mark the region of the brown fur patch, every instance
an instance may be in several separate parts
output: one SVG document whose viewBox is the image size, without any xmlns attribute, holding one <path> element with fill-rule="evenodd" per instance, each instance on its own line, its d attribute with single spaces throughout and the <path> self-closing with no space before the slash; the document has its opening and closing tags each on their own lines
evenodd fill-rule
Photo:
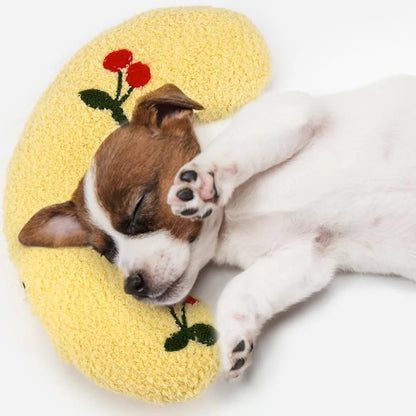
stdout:
<svg viewBox="0 0 416 416">
<path fill-rule="evenodd" d="M 103 208 L 109 213 L 113 227 L 120 232 L 131 235 L 162 229 L 168 229 L 174 237 L 184 240 L 195 238 L 199 233 L 202 223 L 198 221 L 193 222 L 173 215 L 167 201 L 167 194 L 179 169 L 198 154 L 200 150 L 192 125 L 192 115 L 189 108 L 197 105 L 173 86 L 149 94 L 149 100 L 143 99 L 138 103 L 132 123 L 118 129 L 107 138 L 97 152 L 95 160 L 96 174 L 96 186 L 98 199 Z M 138 215 L 134 218 L 135 207 L 144 195 Z"/>
</svg>

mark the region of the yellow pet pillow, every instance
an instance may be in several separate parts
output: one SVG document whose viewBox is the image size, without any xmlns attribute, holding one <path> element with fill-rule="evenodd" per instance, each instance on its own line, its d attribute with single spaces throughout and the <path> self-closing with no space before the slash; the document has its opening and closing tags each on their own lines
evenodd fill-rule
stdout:
<svg viewBox="0 0 416 416">
<path fill-rule="evenodd" d="M 104 33 L 83 48 L 72 58 L 39 101 L 23 133 L 10 163 L 5 198 L 5 230 L 10 252 L 26 288 L 27 296 L 36 314 L 42 321 L 61 356 L 99 384 L 118 392 L 153 402 L 163 403 L 184 401 L 201 393 L 217 374 L 219 364 L 212 315 L 205 304 L 192 298 L 174 308 L 154 307 L 139 302 L 124 294 L 120 272 L 89 248 L 71 248 L 55 249 L 23 247 L 17 240 L 18 233 L 30 217 L 44 206 L 67 200 L 88 167 L 96 150 L 104 138 L 119 125 L 128 122 L 137 98 L 167 83 L 173 83 L 206 108 L 198 114 L 202 121 L 207 122 L 225 117 L 259 95 L 267 83 L 270 73 L 270 59 L 267 47 L 261 35 L 246 17 L 228 10 L 206 7 L 191 7 L 154 10 L 140 15 Z"/>
</svg>

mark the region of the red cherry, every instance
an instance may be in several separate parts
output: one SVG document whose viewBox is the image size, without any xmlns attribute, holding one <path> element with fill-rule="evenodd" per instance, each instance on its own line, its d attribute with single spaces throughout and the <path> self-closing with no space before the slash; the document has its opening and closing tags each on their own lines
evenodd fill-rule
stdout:
<svg viewBox="0 0 416 416">
<path fill-rule="evenodd" d="M 141 87 L 147 84 L 151 78 L 151 75 L 149 66 L 140 62 L 132 63 L 127 70 L 126 80 L 129 85 L 134 88 Z"/>
<path fill-rule="evenodd" d="M 198 300 L 190 295 L 189 294 L 185 300 L 185 303 L 187 303 L 192 305 L 198 302 Z"/>
<path fill-rule="evenodd" d="M 112 72 L 117 72 L 122 69 L 128 66 L 132 62 L 133 56 L 132 52 L 126 49 L 119 49 L 121 50 L 114 51 L 110 53 L 104 58 L 103 65 L 104 68 Z"/>
</svg>

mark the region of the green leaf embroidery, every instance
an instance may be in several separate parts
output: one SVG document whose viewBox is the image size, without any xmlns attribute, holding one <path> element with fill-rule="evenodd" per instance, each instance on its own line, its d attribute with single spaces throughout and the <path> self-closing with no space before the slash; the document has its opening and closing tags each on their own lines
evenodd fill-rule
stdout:
<svg viewBox="0 0 416 416">
<path fill-rule="evenodd" d="M 96 89 L 90 89 L 79 92 L 80 97 L 85 104 L 91 108 L 105 110 L 103 109 L 113 110 L 117 107 L 119 107 L 118 102 L 111 97 L 107 92 Z"/>
<path fill-rule="evenodd" d="M 198 323 L 189 328 L 188 329 L 189 335 L 189 339 L 190 339 L 196 342 L 201 343 L 205 345 L 210 346 L 216 343 L 218 337 L 217 332 L 212 326 L 206 324 L 200 323 Z"/>
<path fill-rule="evenodd" d="M 115 121 L 118 122 L 119 125 L 122 126 L 129 123 L 129 121 L 125 114 L 124 113 L 123 109 L 121 107 L 117 107 L 112 110 L 112 116 Z"/>
<path fill-rule="evenodd" d="M 217 331 L 211 326 L 207 324 L 198 323 L 188 328 L 187 323 L 185 307 L 185 302 L 184 302 L 181 309 L 182 313 L 182 321 L 178 318 L 173 307 L 169 307 L 170 312 L 174 319 L 176 324 L 180 329 L 179 331 L 172 334 L 166 339 L 164 347 L 166 351 L 172 352 L 173 351 L 178 351 L 186 347 L 190 340 L 208 346 L 214 345 L 218 338 Z"/>
<path fill-rule="evenodd" d="M 187 330 L 186 329 L 180 331 L 173 334 L 168 338 L 166 339 L 164 347 L 166 351 L 176 351 L 180 350 L 184 348 L 188 345 L 189 341 Z"/>
<path fill-rule="evenodd" d="M 121 127 L 129 122 L 121 106 L 122 102 L 112 98 L 107 92 L 96 89 L 89 89 L 79 92 L 80 97 L 85 104 L 90 107 L 95 109 L 106 110 L 110 110 L 113 118 Z M 127 94 L 123 97 L 124 101 L 128 96 Z M 131 92 L 129 90 L 129 95 Z"/>
</svg>

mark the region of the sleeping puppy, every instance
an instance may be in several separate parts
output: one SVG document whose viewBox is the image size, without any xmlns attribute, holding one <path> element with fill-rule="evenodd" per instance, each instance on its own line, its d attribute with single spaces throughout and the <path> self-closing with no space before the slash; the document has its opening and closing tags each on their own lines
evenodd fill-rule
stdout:
<svg viewBox="0 0 416 416">
<path fill-rule="evenodd" d="M 22 244 L 52 247 L 89 245 L 124 272 L 124 291 L 139 300 L 156 305 L 171 305 L 184 299 L 191 289 L 202 267 L 212 260 L 240 267 L 243 271 L 228 284 L 219 299 L 216 318 L 220 336 L 222 366 L 227 378 L 240 376 L 251 363 L 253 346 L 264 323 L 277 313 L 304 299 L 328 285 L 337 270 L 397 274 L 412 279 L 416 279 L 416 77 L 398 77 L 357 90 L 319 97 L 297 92 L 264 94 L 227 120 L 200 126 L 193 123 L 192 112 L 203 108 L 170 83 L 138 100 L 131 122 L 113 132 L 100 146 L 90 168 L 80 182 L 70 201 L 44 208 L 34 215 L 21 231 L 19 238 Z"/>
</svg>

